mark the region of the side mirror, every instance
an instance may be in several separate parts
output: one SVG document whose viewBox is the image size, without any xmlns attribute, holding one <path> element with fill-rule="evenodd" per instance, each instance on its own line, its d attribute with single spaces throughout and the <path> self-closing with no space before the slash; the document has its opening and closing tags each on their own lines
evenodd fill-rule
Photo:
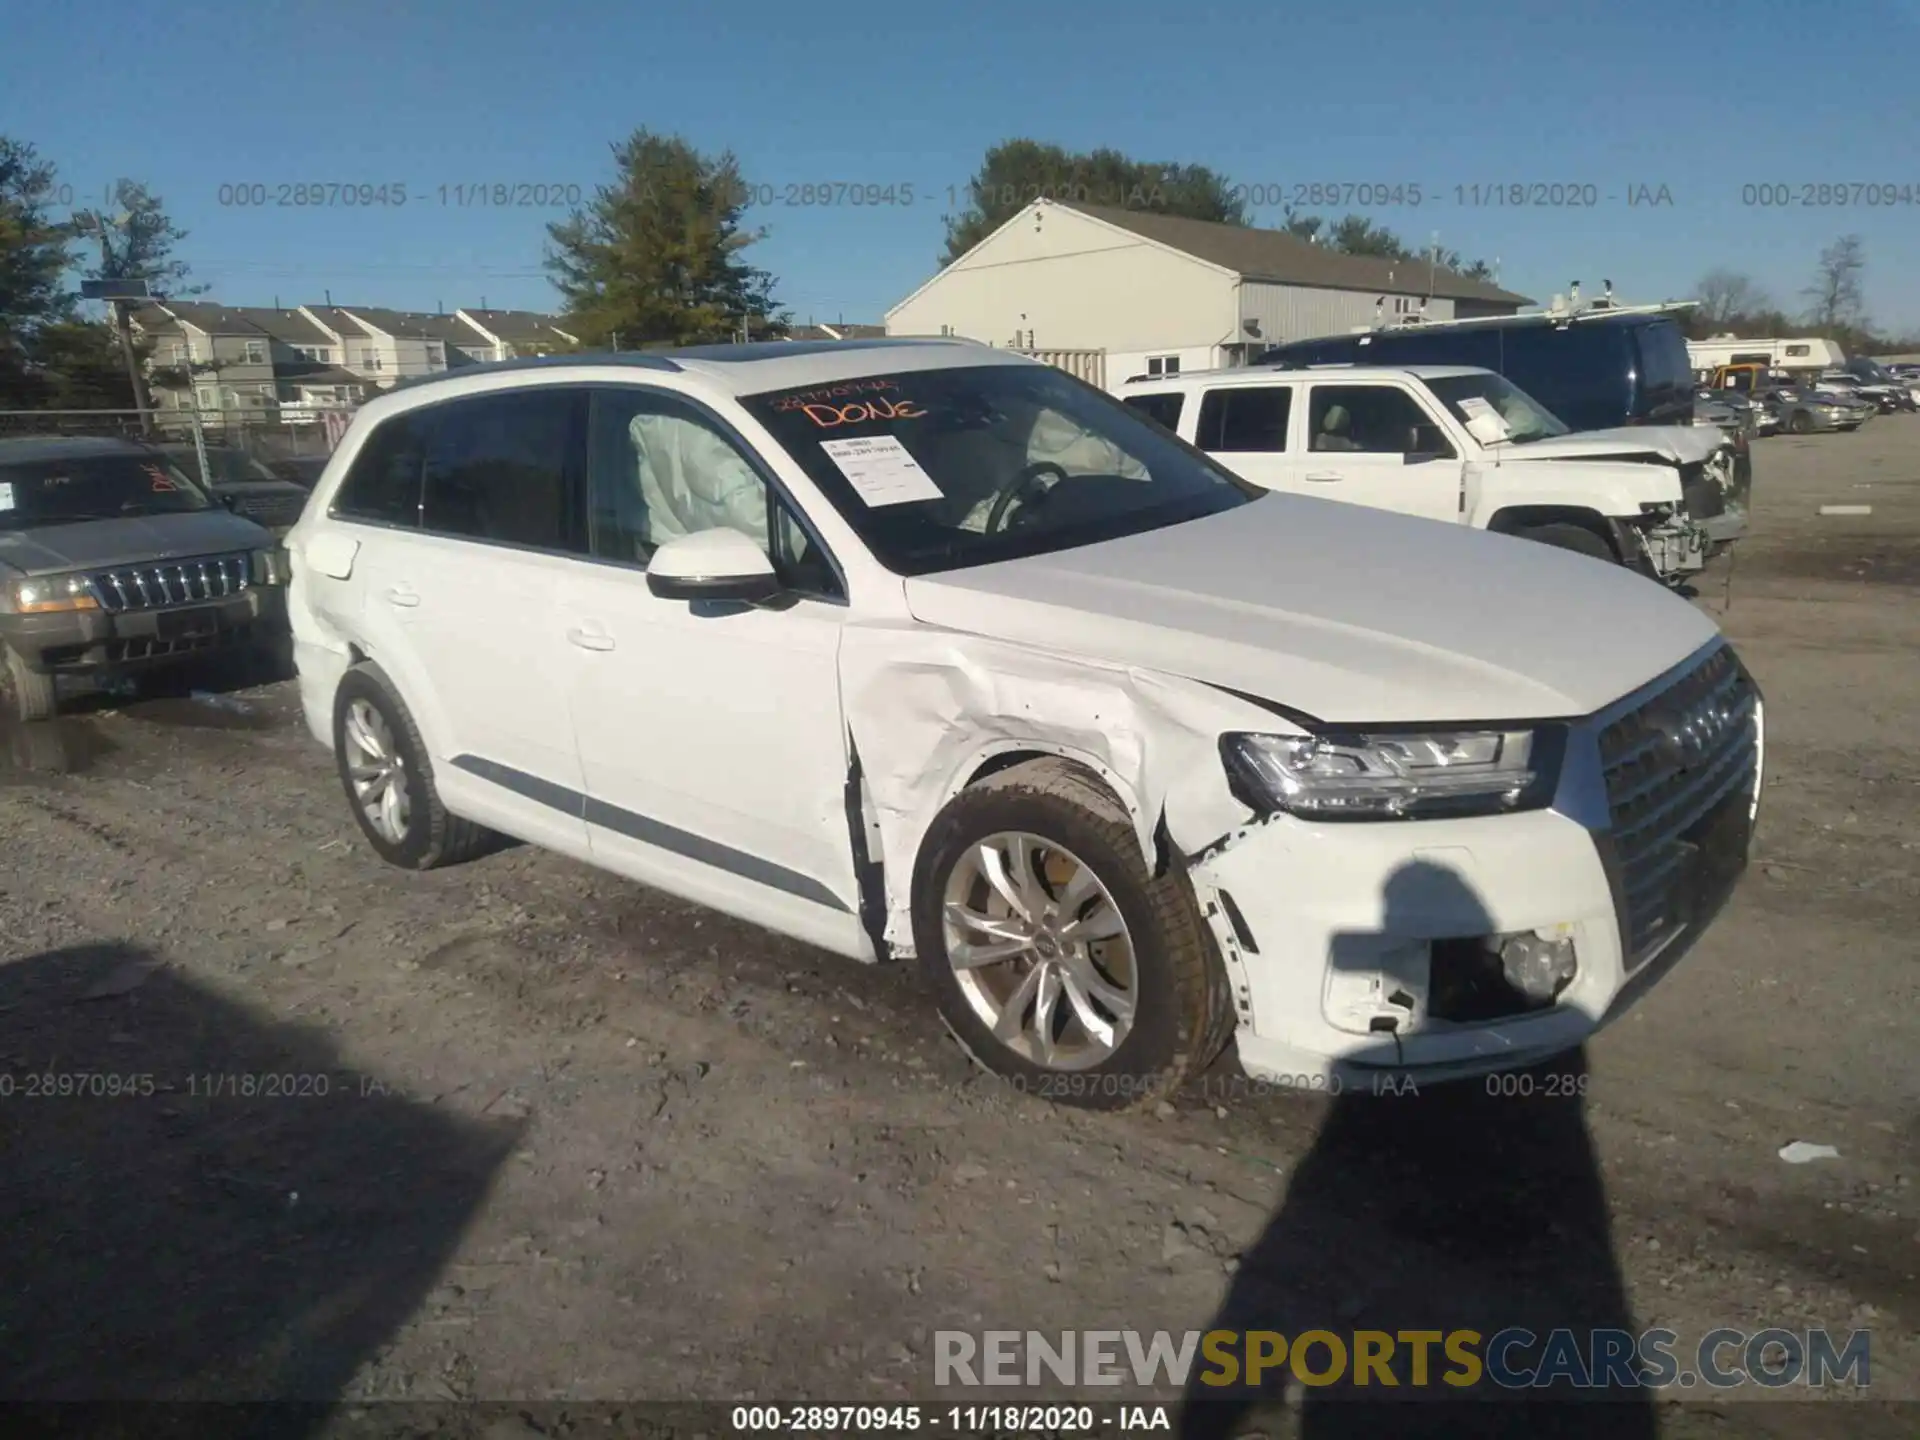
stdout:
<svg viewBox="0 0 1920 1440">
<path fill-rule="evenodd" d="M 646 574 L 649 592 L 662 599 L 760 604 L 779 596 L 785 589 L 764 549 L 741 532 L 719 527 L 679 538 L 660 546 L 649 560 Z"/>
<path fill-rule="evenodd" d="M 222 492 L 216 496 L 219 501 L 227 510 L 237 512 L 237 497 L 231 493 Z"/>
</svg>

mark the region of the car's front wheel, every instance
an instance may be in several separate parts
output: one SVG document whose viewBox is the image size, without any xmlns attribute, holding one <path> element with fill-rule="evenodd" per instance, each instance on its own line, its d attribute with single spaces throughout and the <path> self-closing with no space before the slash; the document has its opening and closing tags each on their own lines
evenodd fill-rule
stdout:
<svg viewBox="0 0 1920 1440">
<path fill-rule="evenodd" d="M 1554 522 L 1518 531 L 1519 537 L 1610 562 L 1617 562 L 1620 558 L 1612 547 L 1604 538 L 1581 525 L 1565 522 Z"/>
<path fill-rule="evenodd" d="M 1158 877 L 1150 874 L 1125 811 L 1087 770 L 1047 758 L 1018 764 L 963 791 L 940 813 L 923 845 L 914 883 L 914 936 L 946 1023 L 976 1062 L 1030 1094 L 1090 1108 L 1116 1109 L 1163 1097 L 1214 1058 L 1232 1033 L 1233 1015 L 1222 975 L 1190 886 L 1177 864 Z"/>
<path fill-rule="evenodd" d="M 53 718 L 57 714 L 58 702 L 55 678 L 50 674 L 31 670 L 22 656 L 8 648 L 5 652 L 7 674 L 17 717 L 23 721 L 39 721 Z"/>
<path fill-rule="evenodd" d="M 438 794 L 426 748 L 414 719 L 382 670 L 369 661 L 349 669 L 337 689 L 334 710 L 334 745 L 340 777 L 356 822 L 377 853 L 390 863 L 403 868 L 425 870 L 461 862 L 481 853 L 491 835 L 485 828 L 447 812 Z"/>
</svg>

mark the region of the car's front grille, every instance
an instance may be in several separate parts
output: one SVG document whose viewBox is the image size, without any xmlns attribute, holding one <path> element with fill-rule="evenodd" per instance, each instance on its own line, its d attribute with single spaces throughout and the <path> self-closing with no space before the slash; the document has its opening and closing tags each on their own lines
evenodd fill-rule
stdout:
<svg viewBox="0 0 1920 1440">
<path fill-rule="evenodd" d="M 241 593 L 250 587 L 250 555 L 241 553 L 122 567 L 96 572 L 90 577 L 95 593 L 106 610 L 117 613 L 216 600 Z"/>
<path fill-rule="evenodd" d="M 221 630 L 171 639 L 146 636 L 134 636 L 107 642 L 104 653 L 108 663 L 123 664 L 146 660 L 155 660 L 215 650 L 230 649 L 250 643 L 254 632 L 252 625 L 242 624 Z"/>
<path fill-rule="evenodd" d="M 1630 969 L 1652 955 L 1686 919 L 1677 892 L 1692 879 L 1688 871 L 1706 846 L 1719 842 L 1721 835 L 1703 836 L 1702 828 L 1728 804 L 1748 805 L 1759 759 L 1756 688 L 1731 650 L 1722 645 L 1683 677 L 1611 723 L 1600 734 L 1600 748 L 1619 878 L 1623 940 Z"/>
</svg>

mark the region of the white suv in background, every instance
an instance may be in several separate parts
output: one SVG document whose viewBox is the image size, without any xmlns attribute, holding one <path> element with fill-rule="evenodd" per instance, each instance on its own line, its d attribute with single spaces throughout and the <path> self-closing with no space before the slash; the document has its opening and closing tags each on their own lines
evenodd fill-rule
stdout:
<svg viewBox="0 0 1920 1440">
<path fill-rule="evenodd" d="M 290 538 L 292 615 L 307 724 L 335 753 L 346 799 L 371 848 L 393 864 L 424 869 L 478 854 L 490 829 L 516 836 L 861 961 L 918 955 L 944 1018 L 976 1059 L 1021 1086 L 1071 1102 L 1114 1107 L 1164 1092 L 1233 1041 L 1252 1074 L 1330 1089 L 1381 1075 L 1454 1076 L 1524 1064 L 1579 1043 L 1678 958 L 1744 868 L 1761 779 L 1760 696 L 1708 618 L 1622 569 L 1452 526 L 1260 491 L 1092 387 L 1045 365 L 967 342 L 875 341 L 726 347 L 487 365 L 400 387 L 363 407 Z"/>
<path fill-rule="evenodd" d="M 1717 437 L 1685 427 L 1634 427 L 1575 433 L 1513 383 L 1486 369 L 1451 366 L 1383 368 L 1331 365 L 1298 371 L 1255 367 L 1130 380 L 1118 393 L 1127 402 L 1255 484 L 1522 536 L 1643 570 L 1670 584 L 1682 581 L 1746 531 L 1746 505 Z"/>
</svg>

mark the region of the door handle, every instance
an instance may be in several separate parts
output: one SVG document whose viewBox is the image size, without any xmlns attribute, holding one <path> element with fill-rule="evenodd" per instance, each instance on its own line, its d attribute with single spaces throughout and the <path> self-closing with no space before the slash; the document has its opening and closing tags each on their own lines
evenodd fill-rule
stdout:
<svg viewBox="0 0 1920 1440">
<path fill-rule="evenodd" d="M 409 608 L 417 607 L 421 601 L 419 595 L 406 585 L 397 585 L 388 589 L 386 597 L 390 603 L 398 607 Z"/>
<path fill-rule="evenodd" d="M 577 647 L 588 650 L 602 652 L 614 650 L 616 643 L 613 636 L 598 628 L 576 627 L 567 630 L 567 639 Z"/>
<path fill-rule="evenodd" d="M 1304 475 L 1304 479 L 1309 482 L 1318 483 L 1330 483 L 1339 482 L 1344 479 L 1344 475 L 1338 472 L 1311 472 Z"/>
</svg>

